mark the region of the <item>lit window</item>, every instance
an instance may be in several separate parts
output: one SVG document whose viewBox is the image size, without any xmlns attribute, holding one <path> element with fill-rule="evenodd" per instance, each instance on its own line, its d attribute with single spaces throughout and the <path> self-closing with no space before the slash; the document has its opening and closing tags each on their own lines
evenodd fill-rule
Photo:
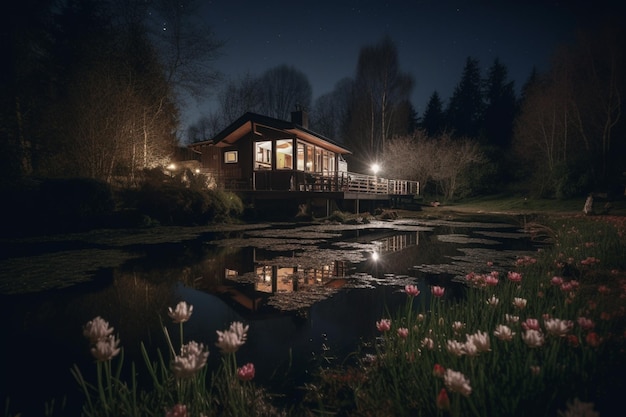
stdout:
<svg viewBox="0 0 626 417">
<path fill-rule="evenodd" d="M 306 160 L 305 171 L 308 172 L 312 172 L 315 170 L 314 163 L 314 147 L 311 145 L 306 144 Z"/>
<path fill-rule="evenodd" d="M 255 169 L 271 169 L 272 157 L 272 141 L 260 141 L 255 143 Z"/>
<path fill-rule="evenodd" d="M 293 142 L 292 138 L 287 140 L 276 140 L 276 149 L 277 153 L 276 155 L 277 161 L 276 161 L 278 169 L 293 169 Z"/>
<path fill-rule="evenodd" d="M 306 170 L 305 169 L 305 147 L 304 143 L 298 141 L 297 146 L 297 170 L 302 171 Z"/>
<path fill-rule="evenodd" d="M 237 163 L 238 161 L 238 151 L 226 151 L 224 154 L 224 162 L 228 164 L 233 163 Z"/>
</svg>

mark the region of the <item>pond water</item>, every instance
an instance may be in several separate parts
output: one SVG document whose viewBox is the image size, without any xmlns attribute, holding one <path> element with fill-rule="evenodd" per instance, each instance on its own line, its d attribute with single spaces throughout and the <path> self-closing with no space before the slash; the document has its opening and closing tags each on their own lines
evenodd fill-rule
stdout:
<svg viewBox="0 0 626 417">
<path fill-rule="evenodd" d="M 151 353 L 166 348 L 163 326 L 168 328 L 177 347 L 179 329 L 170 323 L 166 309 L 183 300 L 193 305 L 193 315 L 185 327 L 185 339 L 204 343 L 210 349 L 209 366 L 216 367 L 219 360 L 216 331 L 226 329 L 233 320 L 249 324 L 248 341 L 237 354 L 239 363 L 254 362 L 257 372 L 256 381 L 274 391 L 297 397 L 299 388 L 319 366 L 338 364 L 376 337 L 375 321 L 393 312 L 407 300 L 402 292 L 406 284 L 416 284 L 423 291 L 414 302 L 429 303 L 429 285 L 447 286 L 446 297 L 462 297 L 463 289 L 455 280 L 470 272 L 508 271 L 518 257 L 533 254 L 538 248 L 516 224 L 405 219 L 352 225 L 328 224 L 269 224 L 207 232 L 174 242 L 116 246 L 114 250 L 130 254 L 118 266 L 97 269 L 93 277 L 66 287 L 41 291 L 14 291 L 6 283 L 9 265 L 16 260 L 8 256 L 0 260 L 0 271 L 3 275 L 2 316 L 6 325 L 2 356 L 2 394 L 11 398 L 12 410 L 24 410 L 24 416 L 41 414 L 43 402 L 66 395 L 70 400 L 79 393 L 69 370 L 76 363 L 87 376 L 94 367 L 81 332 L 83 324 L 98 315 L 109 321 L 119 335 L 128 366 L 132 360 L 141 365 L 139 346 L 142 341 Z M 47 271 L 34 258 L 28 267 Z"/>
</svg>

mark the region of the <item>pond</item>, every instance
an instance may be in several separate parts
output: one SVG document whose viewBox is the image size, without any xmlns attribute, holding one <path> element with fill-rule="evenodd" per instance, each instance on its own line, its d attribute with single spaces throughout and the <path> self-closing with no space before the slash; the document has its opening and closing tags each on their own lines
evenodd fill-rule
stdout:
<svg viewBox="0 0 626 417">
<path fill-rule="evenodd" d="M 208 229 L 198 233 L 159 236 L 146 245 L 130 233 L 122 239 L 71 237 L 42 245 L 27 241 L 2 243 L 4 256 L 0 259 L 2 315 L 6 324 L 2 359 L 2 394 L 11 398 L 11 409 L 41 415 L 42 403 L 67 396 L 70 402 L 79 392 L 69 370 L 75 363 L 88 375 L 93 366 L 86 340 L 82 336 L 82 325 L 98 315 L 109 321 L 122 341 L 126 363 L 142 363 L 139 346 L 143 342 L 149 351 L 166 350 L 163 326 L 168 328 L 177 347 L 179 329 L 171 324 L 166 310 L 182 300 L 194 305 L 193 315 L 185 327 L 185 339 L 204 343 L 210 349 L 209 366 L 216 367 L 219 359 L 216 330 L 225 330 L 234 320 L 249 324 L 248 341 L 237 354 L 239 363 L 254 362 L 257 371 L 256 382 L 296 399 L 300 388 L 320 366 L 336 366 L 376 337 L 375 321 L 394 312 L 406 299 L 402 291 L 406 284 L 416 284 L 422 292 L 414 302 L 429 303 L 429 285 L 447 286 L 446 297 L 463 297 L 463 286 L 456 281 L 470 272 L 509 271 L 517 258 L 533 254 L 539 248 L 515 223 L 465 222 L 440 220 L 402 219 L 391 221 L 373 221 L 363 224 L 306 224 L 278 223 Z M 24 282 L 37 283 L 36 291 Z"/>
</svg>

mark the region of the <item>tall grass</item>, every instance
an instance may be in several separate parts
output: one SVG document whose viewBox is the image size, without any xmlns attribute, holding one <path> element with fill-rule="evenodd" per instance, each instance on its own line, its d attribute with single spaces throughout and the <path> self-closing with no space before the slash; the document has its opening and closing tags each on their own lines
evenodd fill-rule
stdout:
<svg viewBox="0 0 626 417">
<path fill-rule="evenodd" d="M 614 414 L 625 386 L 623 379 L 626 293 L 625 257 L 626 241 L 624 218 L 578 216 L 544 221 L 555 241 L 554 245 L 507 267 L 510 274 L 468 274 L 466 296 L 460 301 L 434 295 L 430 288 L 422 288 L 418 298 L 408 286 L 406 308 L 394 317 L 385 317 L 391 325 L 377 327 L 381 332 L 371 354 L 363 357 L 359 365 L 343 372 L 349 379 L 336 372 L 321 372 L 318 383 L 310 385 L 308 396 L 311 406 L 330 414 L 362 416 L 520 416 L 595 415 L 582 412 L 593 410 L 603 416 Z"/>
<path fill-rule="evenodd" d="M 238 322 L 232 323 L 230 328 L 220 332 L 217 345 L 220 349 L 221 360 L 218 368 L 210 370 L 205 364 L 209 353 L 208 348 L 193 341 L 185 342 L 183 324 L 191 315 L 193 307 L 181 301 L 175 310 L 170 309 L 170 315 L 179 326 L 181 344 L 175 348 L 166 326 L 162 328 L 170 351 L 165 354 L 159 351 L 151 355 L 142 343 L 141 349 L 144 361 L 142 369 L 148 374 L 149 383 L 140 385 L 137 381 L 138 367 L 133 361 L 130 366 L 130 382 L 121 377 L 124 364 L 123 349 L 107 349 L 106 345 L 112 338 L 113 328 L 98 317 L 86 325 L 85 335 L 92 338 L 92 352 L 96 358 L 95 381 L 88 381 L 76 365 L 71 371 L 84 395 L 81 415 L 88 417 L 149 416 L 183 417 L 200 416 L 275 416 L 280 414 L 271 404 L 266 393 L 252 382 L 254 375 L 254 364 L 238 366 L 236 352 L 246 341 L 248 327 Z"/>
</svg>

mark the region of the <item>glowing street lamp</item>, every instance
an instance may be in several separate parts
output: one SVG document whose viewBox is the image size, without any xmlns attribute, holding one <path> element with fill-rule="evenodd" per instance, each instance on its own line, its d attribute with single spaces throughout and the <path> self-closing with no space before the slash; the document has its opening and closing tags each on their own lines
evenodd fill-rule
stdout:
<svg viewBox="0 0 626 417">
<path fill-rule="evenodd" d="M 165 168 L 167 172 L 168 172 L 171 177 L 174 177 L 174 172 L 177 168 L 177 166 L 173 163 L 171 163 Z"/>
<path fill-rule="evenodd" d="M 377 163 L 373 163 L 371 167 L 374 177 L 374 181 L 373 185 L 374 189 L 374 192 L 376 193 L 380 192 L 378 190 L 379 186 L 378 181 L 377 174 L 380 170 L 381 166 Z"/>
</svg>

